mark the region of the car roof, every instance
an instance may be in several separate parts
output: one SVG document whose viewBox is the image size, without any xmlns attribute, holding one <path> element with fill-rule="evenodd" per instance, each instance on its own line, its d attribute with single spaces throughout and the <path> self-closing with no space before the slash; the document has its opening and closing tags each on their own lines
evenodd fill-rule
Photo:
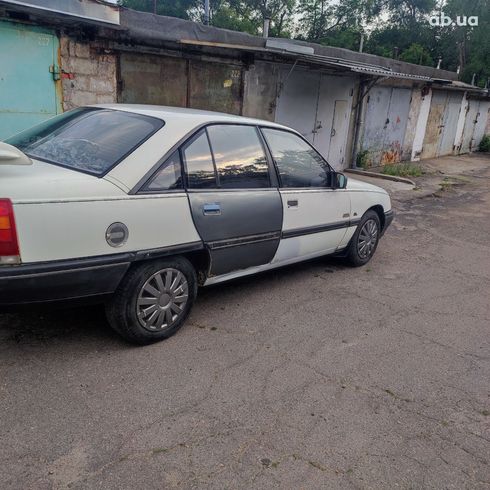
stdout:
<svg viewBox="0 0 490 490">
<path fill-rule="evenodd" d="M 163 120 L 168 123 L 175 119 L 185 118 L 190 123 L 194 123 L 198 125 L 209 122 L 233 122 L 245 124 L 263 125 L 291 130 L 292 129 L 274 122 L 253 118 L 218 112 L 195 109 L 167 106 L 136 104 L 96 104 L 89 107 L 95 107 L 130 112 L 155 117 Z"/>
</svg>

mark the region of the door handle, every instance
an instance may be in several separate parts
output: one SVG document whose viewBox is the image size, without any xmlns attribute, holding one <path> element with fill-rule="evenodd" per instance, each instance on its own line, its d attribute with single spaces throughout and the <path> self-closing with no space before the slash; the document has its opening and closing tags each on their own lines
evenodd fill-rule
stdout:
<svg viewBox="0 0 490 490">
<path fill-rule="evenodd" d="M 293 207 L 298 207 L 299 203 L 298 204 L 298 200 L 288 200 L 287 202 L 288 208 Z"/>
<path fill-rule="evenodd" d="M 206 215 L 221 215 L 221 207 L 219 203 L 207 203 L 203 205 L 203 214 Z"/>
</svg>

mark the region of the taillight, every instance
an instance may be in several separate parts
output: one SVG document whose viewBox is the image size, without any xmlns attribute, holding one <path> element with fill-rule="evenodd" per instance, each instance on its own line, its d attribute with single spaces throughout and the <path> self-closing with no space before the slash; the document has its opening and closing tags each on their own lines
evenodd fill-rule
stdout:
<svg viewBox="0 0 490 490">
<path fill-rule="evenodd" d="M 20 263 L 20 255 L 15 224 L 12 202 L 8 199 L 0 199 L 0 265 L 12 264 L 16 264 Z"/>
</svg>

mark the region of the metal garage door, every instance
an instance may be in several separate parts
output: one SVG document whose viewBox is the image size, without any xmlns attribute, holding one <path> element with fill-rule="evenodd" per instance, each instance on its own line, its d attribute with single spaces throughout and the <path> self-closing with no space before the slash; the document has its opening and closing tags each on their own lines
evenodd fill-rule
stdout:
<svg viewBox="0 0 490 490">
<path fill-rule="evenodd" d="M 447 97 L 447 93 L 443 91 L 433 91 L 430 109 L 428 118 L 426 128 L 421 156 L 423 159 L 436 157 L 438 151 L 444 116 L 446 101 Z"/>
<path fill-rule="evenodd" d="M 431 158 L 451 154 L 454 146 L 459 115 L 461 108 L 462 98 L 462 94 L 445 91 L 434 91 L 432 97 L 430 111 L 428 117 L 421 158 Z"/>
<path fill-rule="evenodd" d="M 367 107 L 364 125 L 364 132 L 362 140 L 361 151 L 368 151 L 368 160 L 372 166 L 398 162 L 401 160 L 403 143 L 409 114 L 411 95 L 411 89 L 388 87 L 374 87 L 370 92 L 366 101 Z"/>
<path fill-rule="evenodd" d="M 442 131 L 437 152 L 437 156 L 442 156 L 452 154 L 454 147 L 456 133 L 459 115 L 461 109 L 462 97 L 462 93 L 448 93 L 442 124 Z"/>
<path fill-rule="evenodd" d="M 59 47 L 58 38 L 51 31 L 37 27 L 8 22 L 0 22 L 0 141 L 35 124 L 39 123 L 61 112 L 60 99 L 58 92 L 61 84 L 53 79 L 59 77 L 51 72 L 57 70 Z"/>
<path fill-rule="evenodd" d="M 478 111 L 473 133 L 472 144 L 471 150 L 476 151 L 482 139 L 485 134 L 487 123 L 490 116 L 490 102 L 481 100 L 479 102 Z"/>
<path fill-rule="evenodd" d="M 293 128 L 299 132 L 318 149 L 334 168 L 340 169 L 348 163 L 345 157 L 345 149 L 349 134 L 349 118 L 352 105 L 352 97 L 355 79 L 350 77 L 336 77 L 305 70 L 295 70 L 291 72 L 291 68 L 284 68 L 280 74 L 280 89 L 278 94 L 275 121 Z"/>
<path fill-rule="evenodd" d="M 120 101 L 124 103 L 138 103 L 186 107 L 187 97 L 187 63 L 183 59 L 148 55 L 129 53 L 122 53 L 120 57 L 120 71 L 122 79 Z"/>
<path fill-rule="evenodd" d="M 121 89 L 119 98 L 122 102 L 132 103 L 166 105 L 180 107 L 188 107 L 237 114 L 241 113 L 241 95 L 242 71 L 240 67 L 220 63 L 206 62 L 176 58 L 134 53 L 122 53 L 120 57 Z"/>
<path fill-rule="evenodd" d="M 477 120 L 479 108 L 479 100 L 470 99 L 468 103 L 464 126 L 462 142 L 460 153 L 466 153 L 472 150 L 474 146 L 473 138 L 474 130 Z"/>
</svg>

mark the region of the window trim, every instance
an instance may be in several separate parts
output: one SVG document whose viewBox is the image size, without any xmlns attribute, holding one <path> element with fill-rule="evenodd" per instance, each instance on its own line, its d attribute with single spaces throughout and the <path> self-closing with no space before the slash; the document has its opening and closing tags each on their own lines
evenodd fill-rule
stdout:
<svg viewBox="0 0 490 490">
<path fill-rule="evenodd" d="M 206 140 L 208 144 L 209 149 L 214 172 L 215 180 L 217 186 L 219 182 L 213 153 L 206 127 L 205 127 L 193 134 L 192 137 L 179 146 L 179 152 L 181 159 L 181 164 L 184 174 L 184 190 L 186 191 L 190 189 L 186 162 L 184 154 L 185 149 L 194 143 L 201 135 L 205 135 Z M 199 190 L 199 187 L 194 189 Z"/>
<path fill-rule="evenodd" d="M 276 189 L 280 188 L 277 170 L 271 154 L 266 142 L 261 132 L 261 128 L 275 129 L 282 130 L 301 136 L 293 130 L 271 126 L 264 124 L 236 121 L 213 121 L 211 122 L 205 122 L 195 127 L 182 137 L 173 145 L 167 151 L 143 176 L 133 187 L 128 193 L 129 195 L 148 194 L 160 194 L 177 192 L 173 190 L 157 192 L 153 191 L 143 191 L 146 184 L 158 171 L 175 150 L 179 150 L 181 158 L 181 164 L 184 177 L 184 187 L 183 192 L 200 191 L 200 192 L 209 191 L 236 191 L 259 190 Z M 263 145 L 265 145 L 265 154 L 268 161 L 270 187 L 260 188 L 236 189 L 224 189 L 220 188 L 210 189 L 192 189 L 188 187 L 187 177 L 182 150 L 185 145 L 189 142 L 202 130 L 213 125 L 238 125 L 255 127 L 258 131 Z"/>
<path fill-rule="evenodd" d="M 44 158 L 26 153 L 25 154 L 31 158 L 37 160 L 70 170 L 78 172 L 101 179 L 105 177 L 110 172 L 130 155 L 134 152 L 165 126 L 166 122 L 162 119 L 156 117 L 138 113 L 116 109 L 103 108 L 90 106 L 84 106 L 76 109 L 88 109 L 93 112 L 101 111 L 108 112 L 120 112 L 139 117 L 149 118 L 159 122 L 155 129 L 151 132 L 136 145 L 132 147 L 129 151 L 124 154 L 114 163 L 102 173 L 96 173 L 57 162 Z"/>
<path fill-rule="evenodd" d="M 153 174 L 142 187 L 140 194 L 152 194 L 175 193 L 180 193 L 185 192 L 185 175 L 183 169 L 182 155 L 179 148 L 177 150 L 171 153 L 157 170 Z M 180 171 L 181 173 L 182 186 L 176 189 L 148 189 L 147 186 L 151 184 L 158 174 L 167 167 L 167 164 L 173 156 L 176 153 L 179 160 Z"/>
<path fill-rule="evenodd" d="M 271 150 L 265 134 L 261 130 L 266 129 L 280 131 L 291 134 L 296 136 L 307 144 L 324 162 L 327 166 L 332 174 L 334 170 L 323 156 L 319 152 L 305 137 L 298 133 L 294 131 L 283 128 L 273 127 L 264 125 L 260 125 L 259 128 L 265 143 L 266 144 L 275 168 L 280 189 L 303 190 L 310 190 L 331 189 L 335 188 L 331 185 L 327 186 L 293 187 L 287 187 L 283 185 L 281 175 L 276 161 Z"/>
</svg>

